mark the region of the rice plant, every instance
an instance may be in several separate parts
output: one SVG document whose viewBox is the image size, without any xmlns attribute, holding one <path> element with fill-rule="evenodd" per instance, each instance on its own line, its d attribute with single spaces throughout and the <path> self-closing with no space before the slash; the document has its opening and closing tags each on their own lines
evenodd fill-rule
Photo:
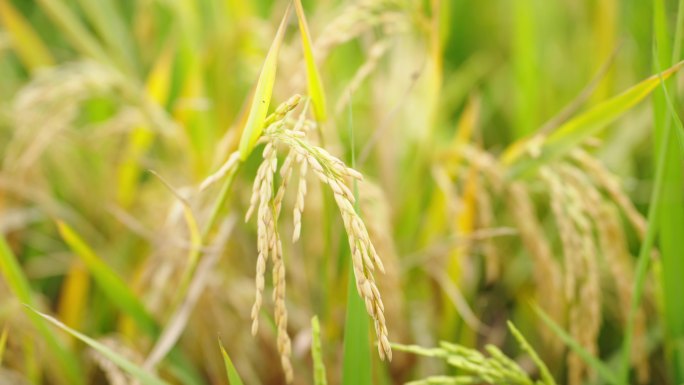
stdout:
<svg viewBox="0 0 684 385">
<path fill-rule="evenodd" d="M 684 219 L 684 129 L 681 104 L 684 30 L 684 1 L 540 1 L 355 0 L 351 1 L 260 0 L 251 2 L 211 0 L 0 0 L 0 384 L 477 384 L 684 384 L 684 305 L 680 302 Z"/>
</svg>

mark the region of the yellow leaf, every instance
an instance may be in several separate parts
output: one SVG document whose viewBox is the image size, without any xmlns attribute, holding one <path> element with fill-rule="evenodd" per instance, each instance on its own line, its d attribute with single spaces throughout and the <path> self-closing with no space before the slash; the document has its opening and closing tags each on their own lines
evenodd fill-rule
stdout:
<svg viewBox="0 0 684 385">
<path fill-rule="evenodd" d="M 54 64 L 54 60 L 51 54 L 38 35 L 27 20 L 12 6 L 10 1 L 6 0 L 0 0 L 0 21 L 10 35 L 13 46 L 24 65 L 31 70 L 46 66 L 50 66 Z"/>
<path fill-rule="evenodd" d="M 89 275 L 87 270 L 83 264 L 79 261 L 74 261 L 71 266 L 66 276 L 60 296 L 60 300 L 58 308 L 58 316 L 69 326 L 75 328 L 81 328 L 89 290 Z"/>
<path fill-rule="evenodd" d="M 302 5 L 300 0 L 295 0 L 295 6 L 299 27 L 306 66 L 308 92 L 313 104 L 314 113 L 316 118 L 320 123 L 327 119 L 326 104 L 325 95 L 313 54 L 311 38 L 308 26 Z"/>
</svg>

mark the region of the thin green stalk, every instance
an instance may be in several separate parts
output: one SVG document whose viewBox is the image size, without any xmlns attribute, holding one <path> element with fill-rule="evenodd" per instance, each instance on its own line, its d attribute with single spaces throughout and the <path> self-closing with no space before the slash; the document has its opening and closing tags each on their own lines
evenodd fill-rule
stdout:
<svg viewBox="0 0 684 385">
<path fill-rule="evenodd" d="M 40 6 L 52 20 L 61 30 L 74 46 L 78 50 L 84 54 L 93 58 L 104 64 L 110 63 L 110 59 L 98 42 L 71 10 L 64 2 L 56 0 L 39 0 Z"/>
<path fill-rule="evenodd" d="M 516 0 L 512 2 L 514 19 L 513 42 L 513 57 L 517 95 L 515 128 L 513 133 L 516 138 L 520 138 L 532 133 L 538 123 L 537 118 L 540 98 L 539 97 L 539 64 L 536 58 L 537 29 L 535 13 L 536 0 Z"/>
<path fill-rule="evenodd" d="M 368 385 L 372 384 L 370 348 L 368 342 L 369 330 L 369 322 L 363 299 L 359 296 L 356 290 L 355 278 L 351 258 L 348 258 L 348 275 L 347 310 L 345 322 L 342 385 Z M 349 131 L 351 146 L 351 167 L 355 167 L 355 159 L 353 119 L 350 101 L 349 116 Z M 355 210 L 359 213 L 358 184 L 355 179 L 354 184 Z"/>
<path fill-rule="evenodd" d="M 620 378 L 623 383 L 628 383 L 629 378 L 631 350 L 636 316 L 643 293 L 649 265 L 649 257 L 653 248 L 661 218 L 661 205 L 663 194 L 663 187 L 666 176 L 666 165 L 671 157 L 669 153 L 672 147 L 670 146 L 671 124 L 664 124 L 664 131 L 660 136 L 656 154 L 658 155 L 654 185 L 649 206 L 649 211 L 647 221 L 647 231 L 641 246 L 636 269 L 629 314 L 626 327 L 622 350 L 622 361 L 620 369 Z M 668 95 L 663 80 L 660 81 L 664 95 Z M 654 59 L 658 62 L 657 54 L 654 54 Z"/>
<path fill-rule="evenodd" d="M 680 0 L 678 6 L 678 12 L 676 22 L 676 27 L 674 43 L 672 59 L 672 63 L 676 63 L 679 59 L 681 55 L 682 42 L 684 37 L 684 0 Z"/>
<path fill-rule="evenodd" d="M 218 197 L 213 206 L 209 219 L 202 229 L 201 235 L 198 244 L 203 245 L 207 244 L 206 240 L 208 239 L 218 220 L 219 216 L 223 213 L 226 201 L 227 201 L 236 175 L 242 162 L 238 162 L 232 169 L 226 177 Z M 193 275 L 197 264 L 190 267 L 194 270 L 185 274 L 186 278 L 182 280 L 171 308 L 176 309 L 180 306 L 186 294 L 189 287 L 189 283 Z M 202 254 L 202 248 L 192 248 L 188 261 L 199 261 Z"/>
<path fill-rule="evenodd" d="M 662 289 L 662 317 L 664 329 L 664 345 L 671 382 L 679 384 L 684 382 L 684 348 L 680 345 L 684 335 L 684 311 L 679 297 L 684 290 L 684 282 L 681 278 L 681 273 L 684 269 L 684 245 L 681 241 L 681 232 L 684 227 L 684 200 L 682 194 L 684 190 L 683 164 L 684 154 L 679 128 L 673 133 L 672 123 L 676 113 L 668 102 L 669 94 L 676 100 L 675 83 L 671 81 L 654 94 L 653 104 L 656 143 L 655 154 L 664 156 L 661 197 L 658 206 L 654 209 L 658 210 L 657 239 L 661 258 L 662 268 L 659 283 Z M 668 14 L 665 0 L 654 0 L 652 4 L 653 8 L 653 24 L 654 46 L 653 64 L 655 68 L 670 65 L 676 48 L 672 47 L 673 41 L 668 24 Z M 674 43 L 681 42 L 682 27 L 678 26 L 677 31 L 680 35 L 674 38 Z M 628 374 L 623 361 L 623 378 L 628 378 Z"/>
<path fill-rule="evenodd" d="M 42 318 L 30 311 L 25 311 L 26 314 L 37 330 L 41 338 L 46 344 L 53 358 L 57 361 L 55 366 L 64 377 L 60 379 L 59 383 L 67 384 L 84 384 L 83 377 L 80 365 L 75 354 L 69 350 Z M 4 236 L 0 235 L 0 270 L 7 285 L 20 302 L 30 306 L 35 306 L 29 283 L 21 268 L 14 254 L 5 240 Z"/>
<path fill-rule="evenodd" d="M 533 309 L 546 325 L 572 350 L 605 381 L 613 385 L 622 385 L 627 383 L 619 380 L 618 376 L 612 371 L 599 359 L 594 355 L 588 351 L 548 315 L 539 307 L 533 304 Z"/>
</svg>

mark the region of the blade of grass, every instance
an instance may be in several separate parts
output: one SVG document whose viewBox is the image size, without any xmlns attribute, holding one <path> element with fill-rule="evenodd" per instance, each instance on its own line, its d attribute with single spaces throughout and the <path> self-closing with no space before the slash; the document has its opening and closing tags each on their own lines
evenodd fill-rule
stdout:
<svg viewBox="0 0 684 385">
<path fill-rule="evenodd" d="M 234 366 L 232 361 L 226 351 L 219 337 L 218 341 L 221 352 L 226 370 L 227 376 L 229 381 L 229 385 L 243 385 L 243 382 L 239 374 Z"/>
<path fill-rule="evenodd" d="M 0 365 L 2 365 L 3 357 L 4 357 L 4 353 L 6 349 L 7 337 L 8 339 L 8 333 L 9 329 L 7 323 L 3 328 L 2 334 L 0 336 Z"/>
<path fill-rule="evenodd" d="M 90 278 L 87 270 L 83 265 L 81 261 L 76 260 L 72 263 L 63 283 L 60 295 L 57 315 L 69 326 L 78 329 L 80 328 L 85 317 L 90 286 Z"/>
<path fill-rule="evenodd" d="M 317 66 L 313 54 L 312 43 L 310 34 L 303 7 L 300 0 L 295 0 L 294 2 L 297 16 L 306 66 L 307 82 L 308 92 L 313 104 L 314 115 L 319 122 L 324 122 L 327 118 L 326 104 L 325 95 Z"/>
<path fill-rule="evenodd" d="M 536 49 L 537 26 L 535 14 L 536 0 L 519 0 L 512 2 L 514 19 L 513 44 L 513 58 L 517 95 L 515 127 L 514 131 L 515 137 L 520 138 L 531 133 L 537 123 L 537 111 L 539 104 L 539 66 Z"/>
<path fill-rule="evenodd" d="M 617 376 L 602 362 L 596 357 L 590 353 L 583 347 L 571 336 L 550 318 L 542 309 L 535 305 L 533 305 L 533 309 L 546 325 L 569 347 L 586 363 L 595 370 L 597 374 L 603 378 L 607 382 L 614 385 L 623 385 L 627 382 L 621 382 Z"/>
<path fill-rule="evenodd" d="M 523 335 L 515 326 L 511 321 L 507 321 L 508 328 L 514 336 L 523 351 L 527 353 L 538 368 L 540 372 L 540 376 L 543 381 L 546 385 L 556 385 L 555 379 L 554 379 L 544 361 L 542 360 Z"/>
<path fill-rule="evenodd" d="M 25 66 L 32 71 L 42 67 L 54 65 L 54 60 L 49 50 L 40 37 L 36 32 L 29 21 L 18 11 L 14 8 L 9 0 L 0 0 L 0 20 L 6 31 L 10 34 L 13 47 L 16 51 L 19 57 Z"/>
<path fill-rule="evenodd" d="M 37 0 L 44 11 L 61 30 L 65 36 L 75 48 L 85 55 L 93 58 L 104 64 L 108 64 L 111 62 L 105 52 L 94 37 L 65 3 L 59 0 Z"/>
<path fill-rule="evenodd" d="M 26 306 L 29 310 L 75 337 L 97 351 L 109 360 L 138 380 L 144 385 L 168 385 L 168 383 L 160 379 L 151 373 L 147 372 L 101 343 L 67 326 L 62 322 L 27 305 Z"/>
<path fill-rule="evenodd" d="M 348 258 L 348 267 L 347 308 L 346 314 L 343 347 L 342 385 L 368 385 L 372 384 L 371 359 L 369 341 L 369 322 L 364 302 L 357 292 L 355 282 L 355 278 L 351 258 Z M 351 153 L 351 167 L 354 168 L 356 162 L 355 155 L 352 104 L 350 101 L 349 106 L 349 129 Z M 355 209 L 359 213 L 358 184 L 355 179 L 354 183 Z"/>
<path fill-rule="evenodd" d="M 314 369 L 314 385 L 327 385 L 326 371 L 323 359 L 323 352 L 322 354 L 320 325 L 317 315 L 311 318 L 312 332 L 312 338 L 311 351 Z"/>
<path fill-rule="evenodd" d="M 261 71 L 254 93 L 247 121 L 242 132 L 239 148 L 241 160 L 245 160 L 249 155 L 254 147 L 264 128 L 264 123 L 272 95 L 276 75 L 278 54 L 283 40 L 291 6 L 288 5 L 273 42 L 268 52 Z"/>
<path fill-rule="evenodd" d="M 509 166 L 508 178 L 516 178 L 531 171 L 537 167 L 563 155 L 582 142 L 598 132 L 614 121 L 651 93 L 658 85 L 661 79 L 667 79 L 683 66 L 684 62 L 679 63 L 662 72 L 646 79 L 622 93 L 594 107 L 565 123 L 545 140 L 541 142 L 538 155 L 531 157 L 525 155 L 528 148 L 528 143 L 542 140 L 539 136 L 535 135 L 511 144 L 502 156 L 502 161 Z"/>
<path fill-rule="evenodd" d="M 131 76 L 138 75 L 138 65 L 133 50 L 135 46 L 133 38 L 119 9 L 117 4 L 110 0 L 79 0 L 81 6 L 89 20 L 92 26 L 102 38 L 108 47 L 112 57 L 116 59 L 115 61 L 123 71 Z"/>
<path fill-rule="evenodd" d="M 120 311 L 129 316 L 136 322 L 137 327 L 151 337 L 155 339 L 159 337 L 160 329 L 153 317 L 148 313 L 144 306 L 121 278 L 81 239 L 79 235 L 64 222 L 58 221 L 58 228 L 61 235 L 70 248 L 84 263 L 101 289 L 107 297 Z M 170 370 L 187 384 L 201 384 L 202 382 L 199 375 L 179 350 L 173 349 L 169 354 Z"/>
<path fill-rule="evenodd" d="M 59 232 L 61 236 L 72 251 L 81 259 L 107 296 L 124 314 L 130 316 L 143 331 L 150 335 L 154 335 L 158 333 L 158 329 L 154 320 L 125 282 L 113 271 L 105 263 L 79 235 L 69 226 L 64 222 L 58 220 L 57 224 Z"/>
<path fill-rule="evenodd" d="M 658 236 L 662 261 L 662 283 L 664 298 L 664 339 L 670 361 L 669 368 L 674 381 L 678 383 L 684 380 L 684 353 L 678 341 L 684 338 L 684 329 L 681 325 L 684 320 L 684 310 L 680 305 L 679 297 L 684 290 L 684 283 L 681 279 L 681 270 L 670 269 L 684 269 L 684 248 L 681 244 L 681 230 L 684 226 L 684 214 L 681 191 L 684 187 L 684 177 L 682 177 L 682 150 L 681 131 L 677 132 L 679 147 L 674 139 L 671 126 L 673 116 L 678 130 L 683 127 L 669 96 L 668 86 L 662 79 L 661 87 L 654 95 L 655 153 L 657 157 L 655 179 L 649 209 L 647 234 L 642 244 L 637 265 L 631 306 L 623 345 L 620 372 L 622 381 L 629 381 L 630 358 L 635 315 L 642 297 L 649 264 L 649 256 L 657 235 Z M 663 1 L 657 0 L 653 2 L 654 32 L 654 47 L 653 58 L 656 69 L 660 68 L 661 63 L 669 61 L 668 53 L 669 39 Z"/>
<path fill-rule="evenodd" d="M 74 354 L 64 346 L 63 342 L 58 337 L 52 330 L 48 328 L 44 321 L 31 312 L 27 312 L 29 318 L 45 343 L 56 361 L 55 367 L 61 374 L 62 384 L 84 384 L 83 378 L 78 360 Z M 35 306 L 28 281 L 22 271 L 14 254 L 5 240 L 4 236 L 0 236 L 0 269 L 7 285 L 16 297 L 23 303 Z"/>
</svg>

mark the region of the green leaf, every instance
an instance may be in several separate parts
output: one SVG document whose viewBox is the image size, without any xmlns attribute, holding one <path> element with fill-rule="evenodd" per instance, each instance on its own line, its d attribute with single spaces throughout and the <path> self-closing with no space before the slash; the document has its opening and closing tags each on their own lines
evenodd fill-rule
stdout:
<svg viewBox="0 0 684 385">
<path fill-rule="evenodd" d="M 133 52 L 134 40 L 126 23 L 117 5 L 111 0 L 79 0 L 79 2 L 90 22 L 90 23 L 102 38 L 109 49 L 110 55 L 125 72 L 131 75 L 137 74 L 137 63 Z"/>
<path fill-rule="evenodd" d="M 527 340 L 523 335 L 515 326 L 510 320 L 507 323 L 509 329 L 515 338 L 518 342 L 522 350 L 526 352 L 537 366 L 540 372 L 541 378 L 546 385 L 557 385 L 547 366 L 532 347 Z"/>
<path fill-rule="evenodd" d="M 571 336 L 550 318 L 542 309 L 535 305 L 534 304 L 533 309 L 546 325 L 569 347 L 588 365 L 593 369 L 606 381 L 614 385 L 621 385 L 621 383 L 616 375 L 602 362 L 596 357 L 590 353 L 583 347 Z"/>
<path fill-rule="evenodd" d="M 625 382 L 629 380 L 630 366 L 635 319 L 643 294 L 652 252 L 657 237 L 661 257 L 662 271 L 660 282 L 663 296 L 663 307 L 664 345 L 667 352 L 667 366 L 674 383 L 684 382 L 684 351 L 681 342 L 684 337 L 684 310 L 681 305 L 680 297 L 684 287 L 680 272 L 684 269 L 684 248 L 681 241 L 681 231 L 684 226 L 684 214 L 682 194 L 684 187 L 682 164 L 684 157 L 684 147 L 682 147 L 682 125 L 672 100 L 677 94 L 670 95 L 675 89 L 674 84 L 668 84 L 661 78 L 660 89 L 654 92 L 653 102 L 654 124 L 654 144 L 655 174 L 649 207 L 647 233 L 642 243 L 637 263 L 632 293 L 632 300 L 622 348 L 621 379 Z M 670 61 L 670 36 L 668 32 L 666 6 L 662 0 L 653 1 L 653 15 L 654 37 L 653 56 L 655 70 L 660 70 L 661 64 L 666 65 L 679 59 L 674 54 Z M 678 20 L 684 19 L 684 1 L 680 1 Z M 678 25 L 675 41 L 681 42 L 683 29 Z M 676 124 L 673 132 L 672 122 Z"/>
<path fill-rule="evenodd" d="M 155 336 L 158 332 L 158 328 L 154 320 L 128 286 L 82 239 L 72 228 L 62 221 L 57 222 L 60 235 L 71 249 L 84 263 L 106 295 L 120 310 L 135 320 L 136 324 L 147 333 Z"/>
<path fill-rule="evenodd" d="M 37 0 L 44 11 L 61 30 L 73 46 L 82 53 L 95 59 L 104 64 L 108 64 L 110 61 L 97 40 L 63 1 L 57 0 Z"/>
<path fill-rule="evenodd" d="M 327 117 L 326 104 L 325 95 L 317 66 L 313 55 L 312 42 L 308 26 L 302 5 L 300 0 L 295 0 L 295 7 L 298 21 L 306 67 L 308 93 L 311 98 L 316 119 L 320 122 L 326 121 Z"/>
<path fill-rule="evenodd" d="M 63 342 L 58 337 L 45 323 L 41 318 L 37 316 L 32 312 L 27 312 L 29 318 L 34 325 L 43 340 L 47 345 L 50 352 L 58 364 L 58 368 L 64 376 L 61 383 L 70 384 L 83 384 L 83 376 L 76 356 L 64 346 Z M 14 294 L 22 303 L 35 306 L 31 293 L 29 284 L 14 254 L 11 250 L 4 237 L 0 235 L 0 269 L 7 285 Z"/>
<path fill-rule="evenodd" d="M 268 52 L 261 71 L 254 93 L 248 117 L 244 128 L 242 134 L 239 146 L 240 157 L 243 161 L 248 157 L 262 133 L 264 129 L 264 123 L 271 100 L 277 69 L 277 64 L 278 55 L 283 39 L 291 6 L 289 4 L 279 27 L 274 40 Z"/>
<path fill-rule="evenodd" d="M 15 9 L 9 0 L 0 0 L 0 21 L 11 37 L 14 49 L 25 66 L 31 70 L 42 67 L 54 65 L 54 60 L 49 50 L 44 44 L 40 37 L 33 28 L 30 22 L 25 19 L 22 14 Z"/>
<path fill-rule="evenodd" d="M 230 385 L 243 385 L 243 382 L 238 373 L 232 362 L 232 361 L 224 348 L 222 343 L 219 338 L 219 346 L 221 351 L 229 382 Z"/>
<path fill-rule="evenodd" d="M 67 244 L 84 263 L 94 278 L 96 282 L 110 301 L 121 311 L 132 318 L 140 329 L 152 338 L 157 338 L 161 330 L 154 319 L 124 281 L 88 246 L 74 230 L 62 221 L 57 221 L 58 228 L 61 235 Z M 176 376 L 184 379 L 185 383 L 201 384 L 200 376 L 180 350 L 172 349 L 168 356 L 171 369 Z"/>
<path fill-rule="evenodd" d="M 69 327 L 53 317 L 42 313 L 27 305 L 29 310 L 77 338 L 89 346 L 97 351 L 119 367 L 137 379 L 144 385 L 168 385 L 168 383 L 160 379 L 154 375 L 144 370 L 109 348 L 103 344 Z"/>
<path fill-rule="evenodd" d="M 357 292 L 355 282 L 355 277 L 352 260 L 348 257 L 348 276 L 347 303 L 343 347 L 342 385 L 368 385 L 372 384 L 371 359 L 369 340 L 369 322 L 364 301 Z M 351 168 L 355 167 L 354 137 L 352 111 L 350 101 L 349 106 L 349 127 L 351 146 Z M 359 212 L 358 183 L 354 179 L 355 210 Z"/>
<path fill-rule="evenodd" d="M 511 145 L 502 158 L 502 162 L 510 166 L 508 177 L 515 178 L 567 153 L 583 141 L 594 135 L 621 116 L 651 93 L 658 85 L 662 79 L 666 79 L 681 68 L 684 63 L 683 61 L 660 73 L 646 79 L 622 93 L 594 107 L 565 123 L 556 131 L 540 143 L 539 154 L 531 157 L 526 155 L 527 144 L 541 139 L 535 135 L 524 139 Z"/>
</svg>

